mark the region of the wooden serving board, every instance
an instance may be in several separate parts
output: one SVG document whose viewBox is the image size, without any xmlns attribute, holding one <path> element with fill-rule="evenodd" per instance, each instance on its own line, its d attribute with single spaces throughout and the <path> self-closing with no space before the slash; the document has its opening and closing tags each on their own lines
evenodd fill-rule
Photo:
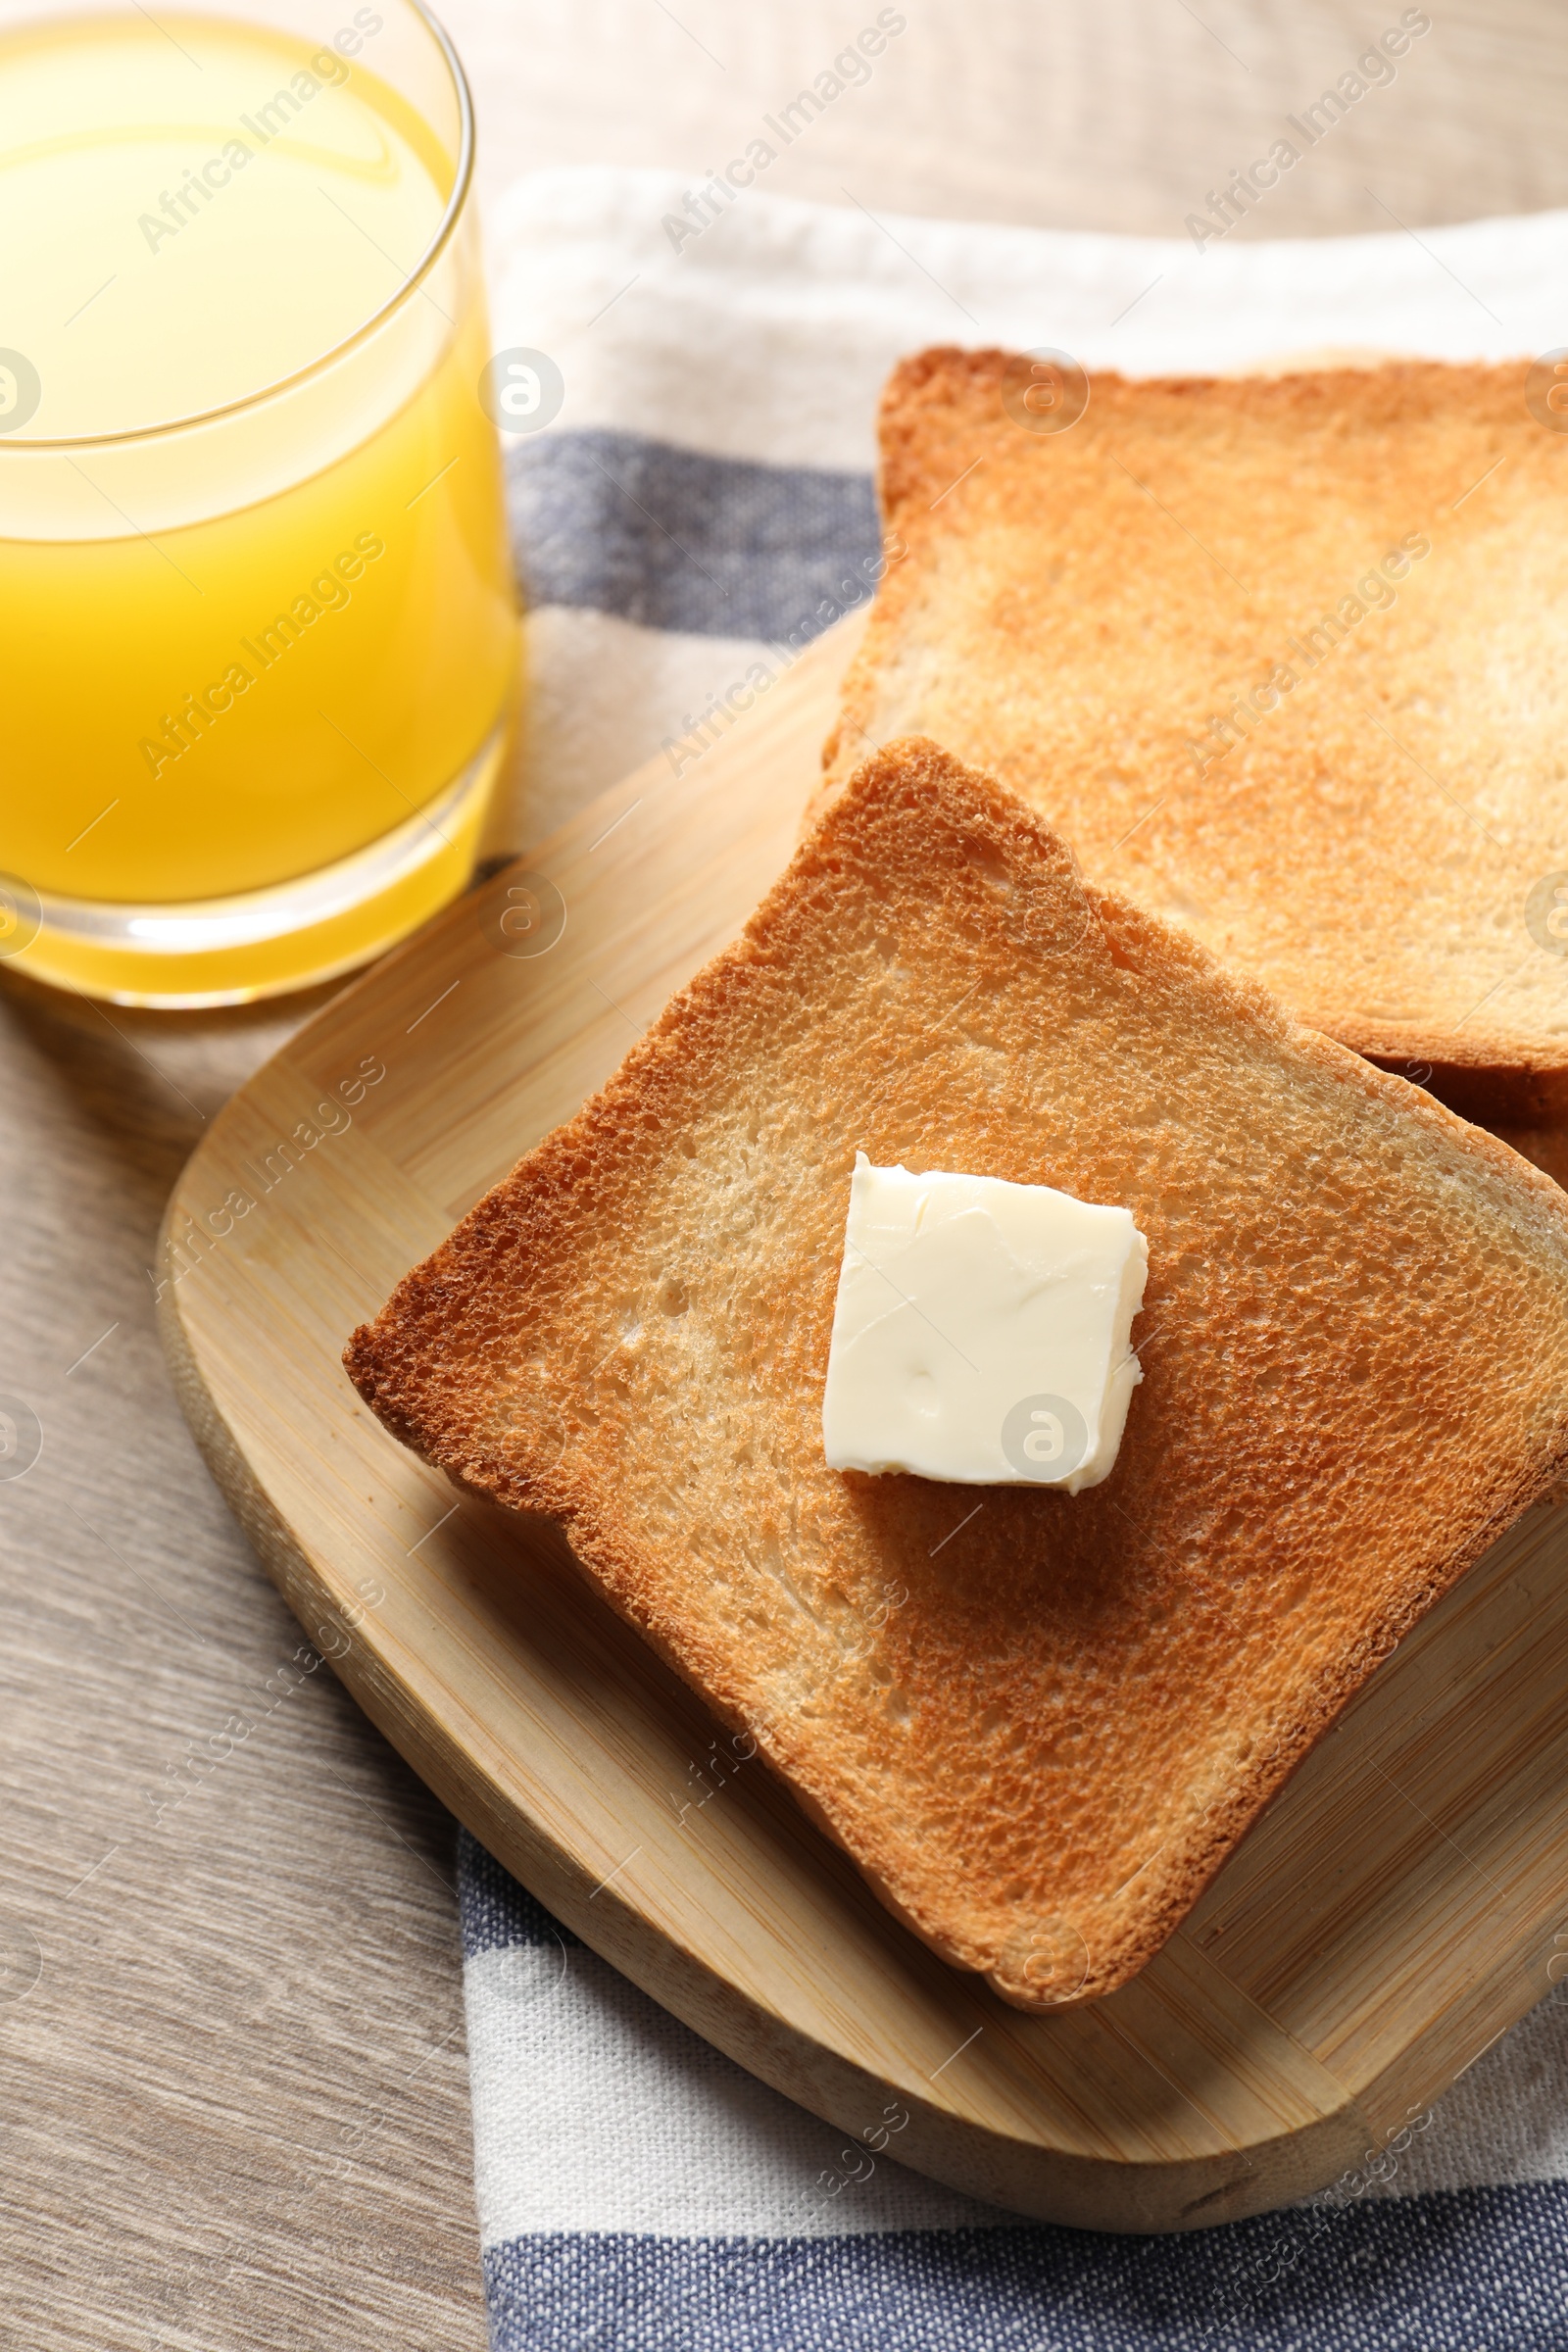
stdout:
<svg viewBox="0 0 1568 2352">
<path fill-rule="evenodd" d="M 465 1497 L 387 1437 L 351 1389 L 338 1360 L 346 1336 L 514 1160 L 599 1085 L 672 991 L 737 931 L 790 853 L 854 630 L 848 624 L 820 643 L 680 778 L 656 761 L 345 991 L 229 1103 L 183 1173 L 166 1223 L 161 1312 L 182 1401 L 213 1471 L 307 1631 L 383 1732 L 481 1840 L 587 1942 L 732 2058 L 865 2145 L 893 2098 L 908 2112 L 898 2157 L 982 2197 L 1041 2218 L 1109 2230 L 1175 2230 L 1227 2220 L 1298 2199 L 1366 2161 L 1544 1993 L 1568 1932 L 1568 1509 L 1533 1510 L 1416 1629 L 1273 1803 L 1177 1935 L 1135 1982 L 1098 2004 L 1031 2018 L 941 1963 L 891 1918 L 760 1764 L 706 1775 L 720 1736 L 699 1702 L 588 1589 L 556 1532 Z"/>
</svg>

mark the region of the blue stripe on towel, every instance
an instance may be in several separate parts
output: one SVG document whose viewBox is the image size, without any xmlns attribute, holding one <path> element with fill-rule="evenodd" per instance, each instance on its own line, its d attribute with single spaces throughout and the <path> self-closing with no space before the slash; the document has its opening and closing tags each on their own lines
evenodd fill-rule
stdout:
<svg viewBox="0 0 1568 2352">
<path fill-rule="evenodd" d="M 515 564 L 526 602 L 595 610 L 657 629 L 760 641 L 809 635 L 870 593 L 882 537 L 869 475 L 770 466 L 695 454 L 627 432 L 593 428 L 514 443 L 507 457 L 508 502 Z"/>
<path fill-rule="evenodd" d="M 580 1940 L 563 1927 L 499 1864 L 467 1830 L 460 1827 L 458 1837 L 460 1910 L 465 1960 L 484 1951 L 560 1942 L 574 1945 Z"/>
<path fill-rule="evenodd" d="M 1556 2183 L 1384 2199 L 1337 2212 L 1280 2284 L 1237 2286 L 1247 2267 L 1273 2268 L 1281 2240 L 1304 2237 L 1305 2215 L 1286 2213 L 1181 2237 L 1113 2236 L 1039 2227 L 814 2239 L 742 2240 L 551 2233 L 514 2239 L 484 2255 L 494 2352 L 1563 2352 L 1568 2333 L 1568 2190 Z"/>
</svg>

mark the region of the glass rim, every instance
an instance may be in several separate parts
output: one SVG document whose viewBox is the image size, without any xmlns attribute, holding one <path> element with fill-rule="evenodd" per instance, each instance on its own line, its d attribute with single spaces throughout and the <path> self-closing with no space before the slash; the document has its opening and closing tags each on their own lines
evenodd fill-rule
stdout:
<svg viewBox="0 0 1568 2352">
<path fill-rule="evenodd" d="M 290 374 L 217 407 L 140 426 L 105 433 L 45 438 L 0 435 L 0 464 L 8 456 L 98 448 L 153 440 L 220 420 L 258 407 L 321 373 L 366 340 L 417 291 L 450 241 L 472 180 L 475 145 L 473 108 L 466 73 L 453 41 L 425 0 L 395 0 L 423 22 L 447 67 L 459 107 L 460 142 L 452 192 L 418 261 L 386 302 L 350 334 Z M 202 12 L 220 18 L 230 16 L 222 7 Z"/>
</svg>

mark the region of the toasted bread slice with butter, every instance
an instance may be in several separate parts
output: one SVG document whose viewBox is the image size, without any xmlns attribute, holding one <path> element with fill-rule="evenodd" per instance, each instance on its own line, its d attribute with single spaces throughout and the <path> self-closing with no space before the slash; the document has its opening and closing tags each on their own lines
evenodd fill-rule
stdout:
<svg viewBox="0 0 1568 2352">
<path fill-rule="evenodd" d="M 1531 386 L 1529 367 L 1392 363 L 1257 379 L 1131 381 L 1097 374 L 1078 420 L 1055 432 L 1017 423 L 1027 363 L 995 351 L 930 350 L 900 365 L 883 398 L 881 491 L 887 528 L 907 551 L 881 586 L 826 757 L 831 788 L 881 742 L 922 732 L 997 774 L 1068 839 L 1092 879 L 1127 893 L 1258 978 L 1313 1026 L 1428 1083 L 1464 1113 L 1529 1125 L 1568 1112 L 1568 429 Z M 1039 423 L 1072 415 L 1071 382 L 1037 393 Z"/>
<path fill-rule="evenodd" d="M 1153 1954 L 1267 1798 L 1406 1628 L 1552 1480 L 1568 1456 L 1568 1199 L 1504 1146 L 1291 1017 L 1182 934 L 1080 881 L 1068 852 L 1025 807 L 926 742 L 884 751 L 852 783 L 735 943 L 681 992 L 601 1093 L 518 1163 L 348 1345 L 349 1374 L 390 1431 L 473 1490 L 563 1522 L 587 1576 L 733 1726 L 743 1726 L 896 1914 L 945 1957 L 1025 2007 L 1092 1997 L 1122 1984 Z M 975 1171 L 1129 1207 L 1149 1242 L 1148 1295 L 1132 1335 L 1144 1371 L 1109 1478 L 1080 1494 L 829 1471 L 820 1411 L 855 1152 L 881 1164 Z"/>
</svg>

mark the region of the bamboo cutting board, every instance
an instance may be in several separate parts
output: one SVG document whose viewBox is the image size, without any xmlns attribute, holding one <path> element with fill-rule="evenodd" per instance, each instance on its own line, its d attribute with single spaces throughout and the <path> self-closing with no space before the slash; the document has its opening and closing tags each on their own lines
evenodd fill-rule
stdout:
<svg viewBox="0 0 1568 2352">
<path fill-rule="evenodd" d="M 1176 1936 L 1135 1983 L 1089 2007 L 1029 2017 L 941 1963 L 880 1908 L 845 1858 L 585 1585 L 556 1532 L 465 1497 L 389 1439 L 352 1391 L 338 1361 L 346 1336 L 519 1155 L 601 1083 L 673 990 L 736 932 L 790 854 L 855 629 L 848 623 L 821 642 L 679 778 L 662 758 L 460 904 L 324 1008 L 224 1109 L 179 1180 L 165 1226 L 159 1310 L 185 1410 L 215 1474 L 308 1633 L 380 1728 L 480 1839 L 593 1947 L 741 2064 L 842 2129 L 852 2176 L 873 2148 L 1020 2213 L 1105 2230 L 1182 2230 L 1273 2208 L 1368 2165 L 1502 2031 L 1544 1994 L 1568 1930 L 1568 1507 L 1538 1507 L 1420 1624 L 1269 1808 Z"/>
</svg>

